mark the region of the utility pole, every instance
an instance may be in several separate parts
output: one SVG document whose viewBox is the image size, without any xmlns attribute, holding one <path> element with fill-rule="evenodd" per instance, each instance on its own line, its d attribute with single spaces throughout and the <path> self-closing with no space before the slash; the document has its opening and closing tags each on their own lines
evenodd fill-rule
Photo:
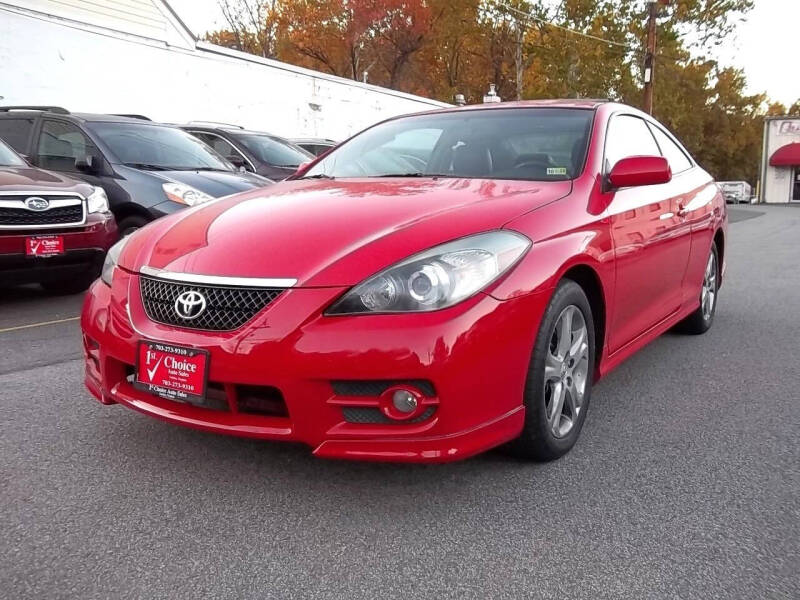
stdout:
<svg viewBox="0 0 800 600">
<path fill-rule="evenodd" d="M 651 0 L 648 4 L 648 10 L 649 16 L 648 25 L 647 48 L 644 66 L 644 111 L 651 115 L 653 111 L 653 99 L 654 69 L 656 46 L 656 22 L 658 3 Z"/>
</svg>

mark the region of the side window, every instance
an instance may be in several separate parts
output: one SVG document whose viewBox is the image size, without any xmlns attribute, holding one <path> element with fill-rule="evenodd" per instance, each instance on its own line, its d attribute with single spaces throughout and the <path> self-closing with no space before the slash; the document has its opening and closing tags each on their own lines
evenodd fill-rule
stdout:
<svg viewBox="0 0 800 600">
<path fill-rule="evenodd" d="M 5 119 L 0 119 L 0 137 L 4 140 L 16 151 L 24 154 L 28 152 L 28 143 L 34 120 L 31 118 L 9 118 Z"/>
<path fill-rule="evenodd" d="M 681 148 L 658 127 L 650 125 L 652 131 L 661 150 L 663 156 L 668 160 L 673 174 L 679 173 L 691 168 L 692 164 Z"/>
<path fill-rule="evenodd" d="M 200 139 L 227 160 L 235 164 L 239 164 L 243 162 L 243 158 L 240 152 L 234 148 L 234 146 L 222 137 L 212 134 L 204 132 L 194 132 L 190 131 L 191 134 Z"/>
<path fill-rule="evenodd" d="M 96 146 L 75 126 L 67 122 L 45 120 L 42 126 L 36 154 L 37 163 L 41 168 L 59 171 L 77 171 L 75 164 L 77 159 L 84 159 L 87 155 L 96 153 Z"/>
<path fill-rule="evenodd" d="M 628 115 L 619 115 L 612 117 L 606 139 L 605 158 L 605 168 L 607 173 L 620 159 L 634 156 L 660 156 L 661 153 L 652 134 L 644 121 L 640 118 Z"/>
</svg>

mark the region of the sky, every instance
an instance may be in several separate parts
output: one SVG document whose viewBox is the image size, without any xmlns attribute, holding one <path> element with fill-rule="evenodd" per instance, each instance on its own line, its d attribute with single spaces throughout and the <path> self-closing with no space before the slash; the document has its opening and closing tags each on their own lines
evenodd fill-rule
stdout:
<svg viewBox="0 0 800 600">
<path fill-rule="evenodd" d="M 749 93 L 766 92 L 771 99 L 789 105 L 800 98 L 800 70 L 794 57 L 799 56 L 798 37 L 800 33 L 800 0 L 755 0 L 755 7 L 747 16 L 745 22 L 739 24 L 736 35 L 721 46 L 714 53 L 722 64 L 743 68 L 747 77 Z M 167 0 L 185 23 L 198 35 L 223 27 L 225 23 L 216 0 Z"/>
</svg>

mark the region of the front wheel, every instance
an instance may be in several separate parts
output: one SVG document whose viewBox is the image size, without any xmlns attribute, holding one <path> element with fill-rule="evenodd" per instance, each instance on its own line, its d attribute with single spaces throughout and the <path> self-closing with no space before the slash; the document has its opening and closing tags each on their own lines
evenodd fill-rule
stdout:
<svg viewBox="0 0 800 600">
<path fill-rule="evenodd" d="M 585 293 L 578 284 L 570 280 L 564 280 L 558 286 L 546 310 L 535 342 L 524 393 L 525 421 L 521 436 L 509 444 L 509 450 L 518 456 L 539 461 L 553 460 L 568 452 L 576 442 L 586 417 L 591 393 L 595 359 L 595 337 L 592 311 Z"/>
<path fill-rule="evenodd" d="M 700 306 L 690 315 L 678 325 L 678 329 L 683 332 L 694 335 L 702 334 L 709 330 L 713 322 L 715 314 L 719 289 L 719 269 L 718 254 L 716 243 L 713 243 L 707 261 L 700 293 Z"/>
</svg>

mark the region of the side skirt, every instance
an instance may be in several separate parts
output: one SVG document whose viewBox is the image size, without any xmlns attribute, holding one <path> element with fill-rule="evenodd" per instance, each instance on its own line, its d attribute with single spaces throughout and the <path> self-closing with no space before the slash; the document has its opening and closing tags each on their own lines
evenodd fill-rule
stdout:
<svg viewBox="0 0 800 600">
<path fill-rule="evenodd" d="M 628 358 L 670 329 L 687 317 L 698 308 L 700 304 L 699 299 L 696 299 L 692 302 L 684 305 L 681 309 L 670 315 L 612 354 L 604 357 L 601 362 L 598 375 L 598 379 L 602 378 L 610 373 Z"/>
</svg>

